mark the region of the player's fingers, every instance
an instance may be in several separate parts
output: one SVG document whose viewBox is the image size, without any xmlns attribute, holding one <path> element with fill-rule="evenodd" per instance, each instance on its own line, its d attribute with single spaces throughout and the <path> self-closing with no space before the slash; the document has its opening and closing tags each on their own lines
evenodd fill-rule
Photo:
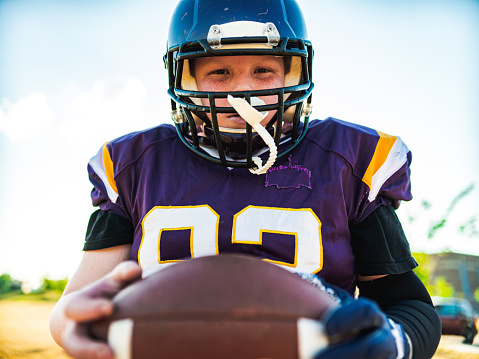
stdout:
<svg viewBox="0 0 479 359">
<path fill-rule="evenodd" d="M 121 290 L 125 286 L 141 277 L 141 268 L 134 262 L 129 261 L 121 263 L 112 270 L 109 274 L 88 286 L 84 290 L 69 294 L 68 299 L 65 305 L 65 315 L 72 320 L 79 322 L 89 321 L 102 318 L 110 315 L 113 311 L 113 304 L 110 299 Z"/>
<path fill-rule="evenodd" d="M 132 282 L 141 278 L 141 269 L 138 264 L 132 261 L 126 261 L 120 263 L 109 273 L 101 280 L 96 285 L 104 294 L 112 296 L 116 294 L 120 290 Z"/>
<path fill-rule="evenodd" d="M 140 266 L 136 262 L 130 261 L 125 261 L 118 264 L 110 273 L 110 274 L 106 276 L 116 284 L 121 287 L 134 281 L 140 278 L 142 273 Z"/>
<path fill-rule="evenodd" d="M 109 273 L 107 275 L 86 287 L 83 293 L 92 298 L 100 297 L 107 298 L 111 298 L 127 285 L 141 278 L 141 269 L 137 263 L 130 261 L 126 261 L 119 264 Z"/>
<path fill-rule="evenodd" d="M 90 339 L 86 334 L 86 326 L 77 324 L 71 322 L 67 325 L 63 339 L 64 347 L 65 351 L 71 356 L 78 359 L 113 359 L 114 355 L 112 349 L 105 343 Z"/>
<path fill-rule="evenodd" d="M 89 321 L 102 318 L 110 315 L 113 311 L 113 304 L 110 300 L 101 298 L 93 298 L 81 296 L 77 296 L 68 302 L 65 306 L 65 314 L 68 318 L 73 320 L 77 322 L 82 322 Z"/>
</svg>

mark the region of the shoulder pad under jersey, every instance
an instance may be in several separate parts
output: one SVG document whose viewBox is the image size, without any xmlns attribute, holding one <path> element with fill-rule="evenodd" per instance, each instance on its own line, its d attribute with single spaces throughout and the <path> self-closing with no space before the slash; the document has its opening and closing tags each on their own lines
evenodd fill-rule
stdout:
<svg viewBox="0 0 479 359">
<path fill-rule="evenodd" d="M 409 164 L 411 160 L 410 151 L 400 137 L 389 135 L 367 127 L 342 121 L 333 118 L 329 118 L 312 125 L 307 135 L 308 139 L 316 143 L 325 150 L 332 152 L 341 157 L 351 166 L 354 176 L 362 180 L 369 188 L 369 201 L 375 200 L 385 183 L 402 170 L 406 172 L 404 187 L 401 191 L 404 201 L 412 198 L 409 192 Z"/>
</svg>

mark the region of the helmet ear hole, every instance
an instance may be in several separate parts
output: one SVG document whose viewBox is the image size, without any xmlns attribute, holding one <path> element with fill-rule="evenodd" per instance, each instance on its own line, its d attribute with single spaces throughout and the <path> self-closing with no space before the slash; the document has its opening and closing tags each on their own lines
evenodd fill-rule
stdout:
<svg viewBox="0 0 479 359">
<path fill-rule="evenodd" d="M 210 122 L 205 113 L 197 114 L 195 112 L 191 112 L 193 118 L 196 125 L 197 126 L 202 126 L 206 123 L 208 123 Z"/>
<path fill-rule="evenodd" d="M 292 123 L 293 121 L 296 110 L 296 106 L 298 105 L 295 105 L 290 107 L 284 112 L 283 117 L 283 121 L 286 123 Z"/>
</svg>

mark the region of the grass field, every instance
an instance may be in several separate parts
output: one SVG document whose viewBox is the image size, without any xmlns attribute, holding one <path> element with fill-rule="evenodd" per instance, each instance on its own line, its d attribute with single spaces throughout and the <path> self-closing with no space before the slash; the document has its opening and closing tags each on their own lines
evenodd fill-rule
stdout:
<svg viewBox="0 0 479 359">
<path fill-rule="evenodd" d="M 60 347 L 58 347 L 50 336 L 48 323 L 50 313 L 55 303 L 51 301 L 43 302 L 0 300 L 0 359 L 57 359 L 69 358 Z M 443 337 L 440 345 L 434 359 L 479 359 L 479 338 L 476 337 L 475 345 L 469 346 L 461 344 L 461 338 L 457 337 Z"/>
</svg>

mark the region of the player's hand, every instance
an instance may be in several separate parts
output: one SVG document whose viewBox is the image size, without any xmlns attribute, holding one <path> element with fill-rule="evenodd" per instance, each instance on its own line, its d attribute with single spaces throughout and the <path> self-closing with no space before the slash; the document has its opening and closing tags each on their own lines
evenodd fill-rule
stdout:
<svg viewBox="0 0 479 359">
<path fill-rule="evenodd" d="M 68 323 L 63 338 L 63 345 L 65 350 L 70 356 L 80 359 L 109 359 L 114 357 L 112 350 L 107 344 L 94 340 L 88 336 L 87 323 L 88 322 L 104 318 L 112 314 L 114 309 L 112 299 L 119 291 L 129 284 L 137 280 L 141 277 L 141 269 L 135 262 L 129 261 L 120 263 L 107 275 L 95 282 L 76 292 L 67 295 L 68 298 L 64 308 Z"/>
<path fill-rule="evenodd" d="M 335 310 L 325 321 L 325 329 L 330 341 L 330 346 L 316 355 L 315 359 L 337 359 L 342 358 L 369 359 L 373 358 L 380 359 L 410 358 L 411 350 L 409 343 L 400 325 L 385 316 L 376 303 L 366 299 L 353 300 Z"/>
</svg>

